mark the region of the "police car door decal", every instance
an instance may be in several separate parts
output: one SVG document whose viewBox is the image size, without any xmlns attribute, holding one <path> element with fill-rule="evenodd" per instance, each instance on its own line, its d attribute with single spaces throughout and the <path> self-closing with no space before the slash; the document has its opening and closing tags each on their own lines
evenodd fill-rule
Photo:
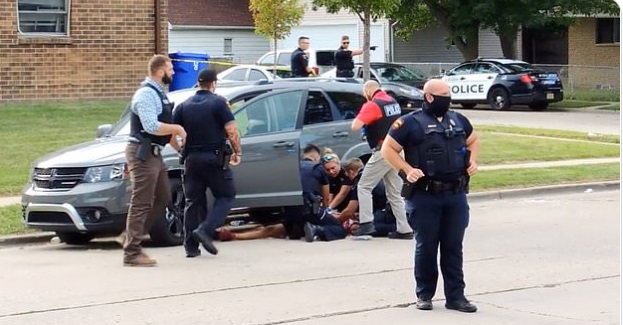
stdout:
<svg viewBox="0 0 623 325">
<path fill-rule="evenodd" d="M 496 73 L 480 73 L 473 71 L 471 72 L 473 73 L 467 74 L 444 76 L 442 79 L 448 82 L 450 86 L 452 102 L 456 102 L 462 100 L 473 100 L 486 101 L 488 92 L 496 78 L 498 74 Z"/>
</svg>

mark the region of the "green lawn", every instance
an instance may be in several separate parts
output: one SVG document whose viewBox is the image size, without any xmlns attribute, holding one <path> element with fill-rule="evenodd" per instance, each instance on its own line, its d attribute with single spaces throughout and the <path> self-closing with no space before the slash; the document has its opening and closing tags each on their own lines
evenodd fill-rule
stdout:
<svg viewBox="0 0 623 325">
<path fill-rule="evenodd" d="M 589 136 L 586 132 L 582 132 L 562 130 L 545 129 L 537 128 L 531 128 L 511 126 L 489 125 L 476 125 L 476 130 L 479 132 L 490 132 L 509 133 L 525 135 L 540 136 L 558 138 L 581 140 L 609 143 L 620 143 L 620 138 L 618 135 L 604 134 L 594 134 Z"/>
<path fill-rule="evenodd" d="M 566 87 L 564 90 L 564 100 L 574 100 L 594 102 L 620 102 L 620 91 L 618 88 L 612 89 L 598 89 L 576 88 Z"/>
<path fill-rule="evenodd" d="M 23 233 L 27 231 L 22 221 L 22 215 L 21 208 L 20 204 L 10 205 L 11 206 L 0 207 L 0 235 Z"/>
</svg>

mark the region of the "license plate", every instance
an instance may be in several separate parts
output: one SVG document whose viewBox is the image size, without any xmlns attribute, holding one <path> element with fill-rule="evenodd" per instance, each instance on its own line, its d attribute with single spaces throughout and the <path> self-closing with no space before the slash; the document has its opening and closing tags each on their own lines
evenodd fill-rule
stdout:
<svg viewBox="0 0 623 325">
<path fill-rule="evenodd" d="M 543 83 L 541 84 L 548 85 L 553 85 L 555 84 L 555 80 L 545 80 L 541 82 Z"/>
<path fill-rule="evenodd" d="M 554 99 L 554 93 L 547 93 L 546 96 L 547 99 Z"/>
</svg>

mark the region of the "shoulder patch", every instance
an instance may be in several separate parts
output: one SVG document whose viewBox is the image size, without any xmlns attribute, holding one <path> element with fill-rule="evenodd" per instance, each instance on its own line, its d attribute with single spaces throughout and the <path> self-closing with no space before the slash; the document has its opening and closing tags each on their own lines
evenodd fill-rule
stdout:
<svg viewBox="0 0 623 325">
<path fill-rule="evenodd" d="M 399 129 L 404 123 L 403 119 L 401 118 L 399 118 L 395 120 L 392 125 L 392 129 L 395 130 Z"/>
</svg>

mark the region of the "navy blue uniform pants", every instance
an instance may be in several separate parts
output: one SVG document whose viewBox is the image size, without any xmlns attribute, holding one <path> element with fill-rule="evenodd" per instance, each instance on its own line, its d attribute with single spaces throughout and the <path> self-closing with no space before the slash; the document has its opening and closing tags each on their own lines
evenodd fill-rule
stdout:
<svg viewBox="0 0 623 325">
<path fill-rule="evenodd" d="M 322 217 L 311 212 L 312 210 L 311 206 L 306 202 L 304 206 L 289 209 L 289 213 L 286 216 L 284 223 L 290 239 L 299 239 L 304 235 L 303 230 L 303 226 L 307 221 L 313 225 L 319 226 L 318 231 L 318 235 L 322 240 L 329 241 L 346 238 L 347 233 L 341 223 L 335 218 L 329 215 Z"/>
<path fill-rule="evenodd" d="M 193 230 L 198 229 L 208 235 L 213 236 L 214 231 L 224 223 L 227 217 L 236 194 L 233 177 L 233 173 L 230 169 L 224 170 L 218 161 L 214 153 L 206 152 L 195 152 L 189 154 L 185 162 L 185 172 L 183 180 L 184 192 L 186 200 L 184 215 L 184 227 L 185 239 L 184 244 L 187 249 L 196 249 L 199 244 L 191 235 Z M 209 188 L 215 200 L 212 209 L 208 209 L 206 191 Z"/>
<path fill-rule="evenodd" d="M 416 294 L 419 299 L 432 299 L 435 294 L 438 276 L 437 257 L 438 249 L 440 253 L 440 266 L 444 281 L 444 291 L 447 302 L 464 301 L 464 288 L 463 261 L 462 244 L 466 227 L 469 221 L 469 208 L 466 195 L 463 191 L 455 193 L 451 191 L 435 194 L 417 190 L 409 201 L 415 209 L 409 216 L 409 221 L 415 232 L 415 259 L 414 272 L 416 283 Z"/>
</svg>

